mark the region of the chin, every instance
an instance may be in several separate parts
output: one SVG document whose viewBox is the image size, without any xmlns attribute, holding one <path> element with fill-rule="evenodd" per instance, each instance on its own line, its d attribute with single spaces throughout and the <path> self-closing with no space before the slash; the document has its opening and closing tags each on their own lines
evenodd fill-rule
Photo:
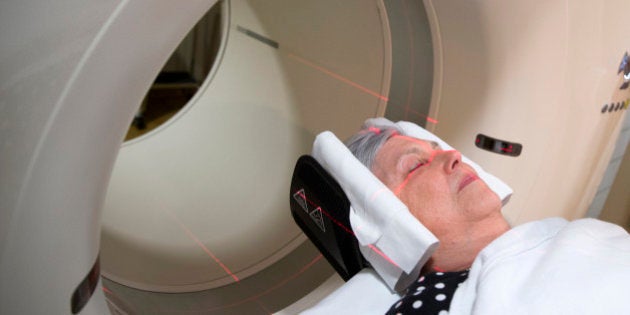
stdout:
<svg viewBox="0 0 630 315">
<path fill-rule="evenodd" d="M 484 191 L 474 195 L 472 199 L 467 201 L 468 207 L 466 207 L 471 215 L 476 217 L 478 216 L 483 218 L 495 214 L 501 214 L 501 210 L 502 204 L 500 198 L 491 190 L 488 189 Z"/>
</svg>

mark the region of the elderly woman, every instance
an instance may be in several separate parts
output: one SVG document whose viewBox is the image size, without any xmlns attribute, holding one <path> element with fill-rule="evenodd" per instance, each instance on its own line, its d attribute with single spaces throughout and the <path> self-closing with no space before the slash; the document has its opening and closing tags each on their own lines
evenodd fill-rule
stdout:
<svg viewBox="0 0 630 315">
<path fill-rule="evenodd" d="M 436 143 L 409 137 L 393 126 L 367 126 L 345 143 L 356 158 L 368 168 L 408 207 L 410 212 L 439 239 L 440 245 L 426 265 L 422 276 L 408 288 L 405 295 L 389 309 L 388 314 L 420 313 L 425 314 L 445 314 L 449 311 L 488 313 L 594 313 L 604 309 L 619 313 L 630 312 L 630 305 L 622 297 L 630 288 L 630 236 L 619 227 L 591 219 L 569 222 L 558 218 L 529 223 L 511 230 L 501 213 L 501 203 L 497 195 L 481 180 L 470 166 L 463 163 L 459 151 L 443 151 Z"/>
</svg>

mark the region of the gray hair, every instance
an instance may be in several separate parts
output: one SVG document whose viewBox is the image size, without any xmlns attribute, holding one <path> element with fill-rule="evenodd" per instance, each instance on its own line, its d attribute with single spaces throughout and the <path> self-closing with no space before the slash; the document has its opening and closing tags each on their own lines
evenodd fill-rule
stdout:
<svg viewBox="0 0 630 315">
<path fill-rule="evenodd" d="M 348 139 L 345 143 L 348 148 L 355 157 L 364 165 L 371 170 L 377 153 L 385 142 L 394 135 L 403 134 L 403 131 L 395 125 L 382 126 L 374 125 L 363 125 L 362 129 Z"/>
</svg>

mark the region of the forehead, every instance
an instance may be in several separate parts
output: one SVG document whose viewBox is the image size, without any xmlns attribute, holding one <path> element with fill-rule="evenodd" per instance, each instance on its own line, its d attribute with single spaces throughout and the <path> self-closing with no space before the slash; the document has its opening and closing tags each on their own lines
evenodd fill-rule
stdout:
<svg viewBox="0 0 630 315">
<path fill-rule="evenodd" d="M 401 155 L 407 153 L 420 153 L 426 151 L 430 151 L 439 149 L 439 144 L 433 141 L 424 140 L 407 136 L 401 135 L 396 135 L 387 140 L 387 141 L 379 151 L 379 155 L 381 152 L 385 155 Z"/>
<path fill-rule="evenodd" d="M 377 153 L 375 161 L 376 166 L 380 168 L 388 168 L 393 166 L 402 157 L 409 154 L 429 154 L 434 150 L 439 149 L 439 146 L 436 142 L 423 140 L 411 137 L 399 135 L 396 135 L 387 140 Z"/>
</svg>

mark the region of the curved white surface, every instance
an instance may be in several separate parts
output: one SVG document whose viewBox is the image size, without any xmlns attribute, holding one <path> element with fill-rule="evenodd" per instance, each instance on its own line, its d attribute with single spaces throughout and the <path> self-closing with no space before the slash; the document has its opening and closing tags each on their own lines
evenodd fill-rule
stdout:
<svg viewBox="0 0 630 315">
<path fill-rule="evenodd" d="M 289 214 L 288 189 L 295 161 L 302 154 L 309 153 L 315 132 L 328 129 L 349 134 L 361 125 L 363 119 L 384 113 L 384 99 L 375 95 L 387 95 L 389 46 L 386 25 L 375 1 L 370 7 L 365 1 L 325 2 L 298 4 L 291 1 L 233 1 L 229 3 L 227 30 L 221 53 L 208 79 L 198 93 L 182 111 L 159 129 L 123 145 L 114 169 L 103 216 L 101 255 L 104 275 L 111 280 L 139 289 L 164 292 L 186 292 L 214 288 L 239 281 L 269 266 L 301 244 L 305 238 Z M 238 30 L 249 30 L 279 43 L 279 48 L 274 48 Z M 352 14 L 353 22 L 347 21 L 347 14 Z"/>
<path fill-rule="evenodd" d="M 149 85 L 178 42 L 214 1 L 187 1 L 187 10 L 181 10 L 180 5 L 172 1 L 88 1 L 63 0 L 48 3 L 16 1 L 0 1 L 0 147 L 0 170 L 3 178 L 0 185 L 0 314 L 71 314 L 71 297 L 97 260 L 99 249 L 99 233 L 101 209 L 112 167 L 129 122 Z M 103 296 L 99 291 L 88 304 L 86 312 L 103 313 Z M 167 18 L 172 23 L 163 23 Z"/>
</svg>

